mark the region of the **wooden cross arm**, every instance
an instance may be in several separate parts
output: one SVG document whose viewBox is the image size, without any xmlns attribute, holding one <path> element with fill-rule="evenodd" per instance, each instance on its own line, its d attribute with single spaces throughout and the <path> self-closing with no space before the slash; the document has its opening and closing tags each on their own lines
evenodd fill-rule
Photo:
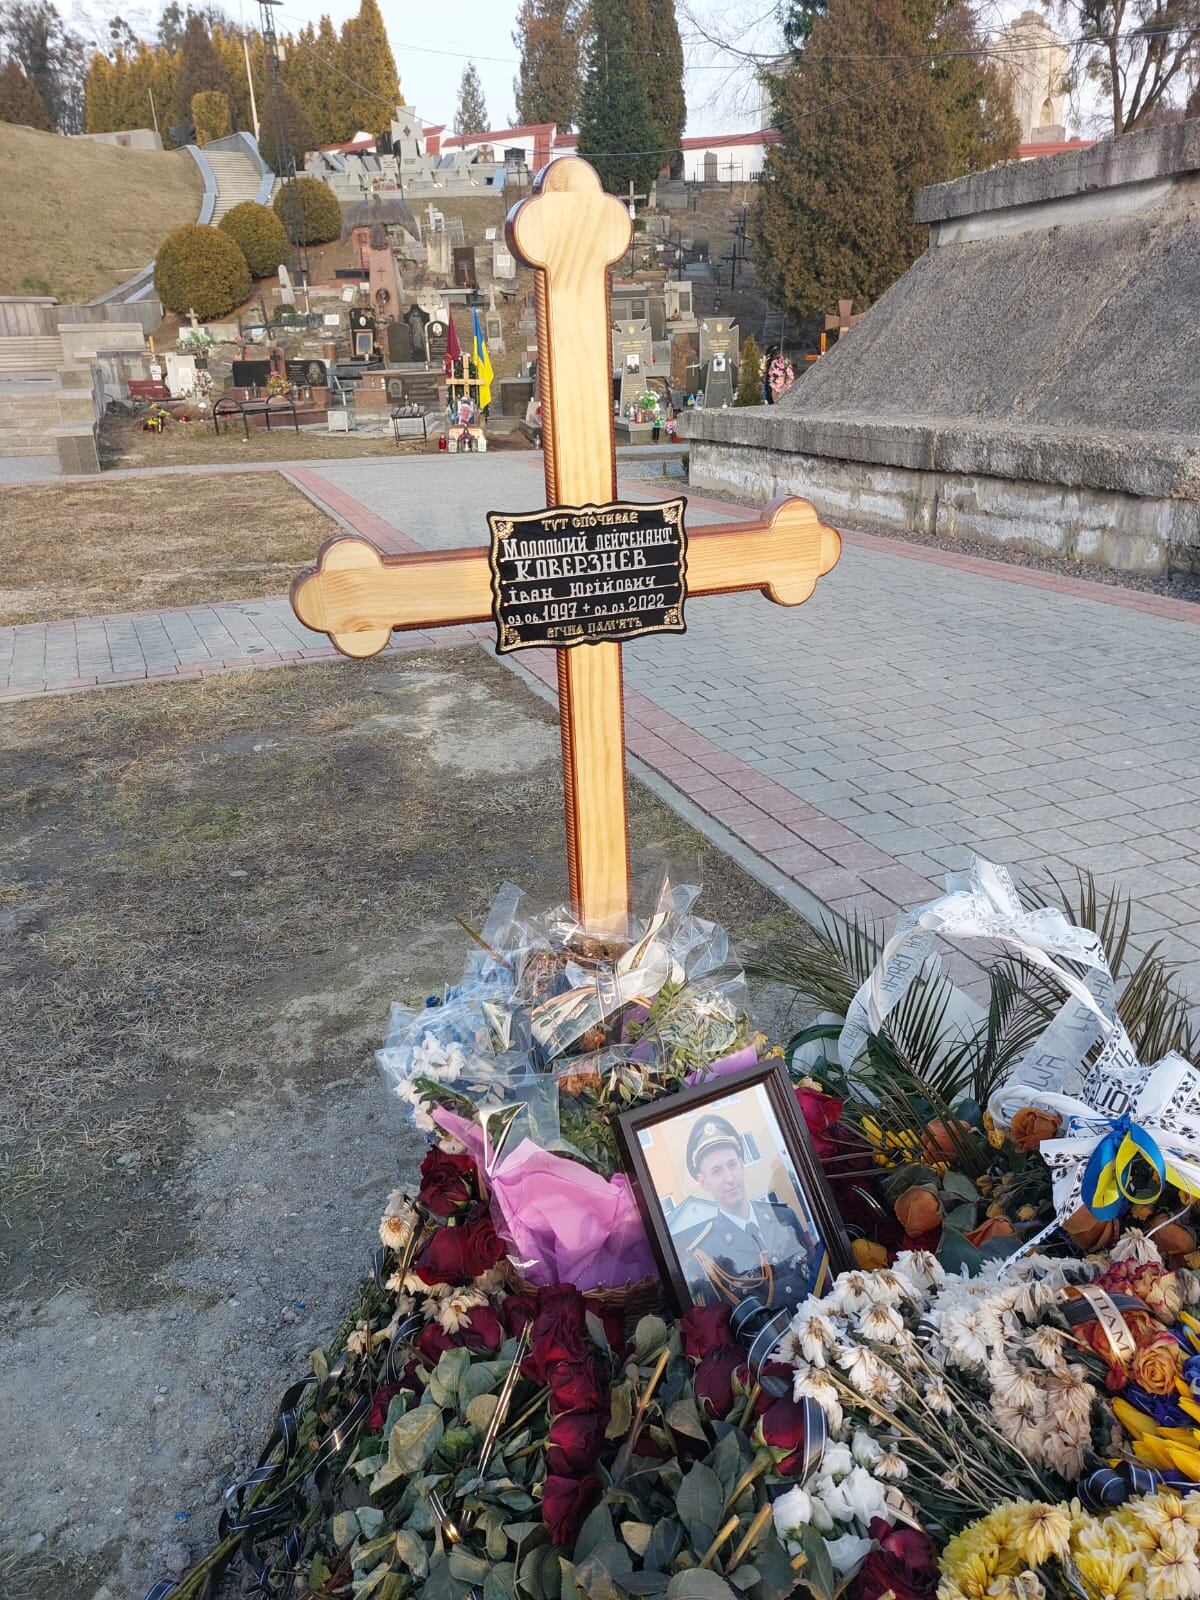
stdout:
<svg viewBox="0 0 1200 1600">
<path fill-rule="evenodd" d="M 315 566 L 294 579 L 290 595 L 295 614 L 308 628 L 327 634 L 340 653 L 353 658 L 368 658 L 385 648 L 391 632 L 489 621 L 492 617 L 491 574 L 487 550 L 476 547 L 423 554 L 383 555 L 367 540 L 354 536 L 337 536 L 321 548 Z M 810 502 L 792 496 L 767 506 L 760 519 L 696 529 L 688 534 L 688 593 L 691 597 L 757 589 L 776 604 L 797 605 L 809 598 L 818 580 L 838 562 L 842 543 L 837 532 L 820 521 Z"/>
</svg>

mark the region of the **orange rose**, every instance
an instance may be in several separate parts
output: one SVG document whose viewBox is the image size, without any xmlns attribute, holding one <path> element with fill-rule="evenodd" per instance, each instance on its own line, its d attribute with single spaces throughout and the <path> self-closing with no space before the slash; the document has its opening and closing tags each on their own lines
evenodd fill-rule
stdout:
<svg viewBox="0 0 1200 1600">
<path fill-rule="evenodd" d="M 998 1238 L 1015 1236 L 1016 1230 L 1006 1217 L 993 1217 L 989 1216 L 981 1225 L 964 1233 L 965 1239 L 978 1249 L 991 1240 Z"/>
<path fill-rule="evenodd" d="M 913 1185 L 904 1191 L 893 1204 L 895 1215 L 908 1236 L 912 1238 L 940 1227 L 944 1217 L 944 1210 L 940 1199 L 934 1190 L 924 1185 Z"/>
<path fill-rule="evenodd" d="M 1013 1116 L 1008 1135 L 1018 1151 L 1025 1153 L 1037 1151 L 1044 1140 L 1056 1137 L 1061 1127 L 1061 1117 L 1054 1113 L 1031 1107 L 1023 1107 Z"/>
<path fill-rule="evenodd" d="M 1116 1220 L 1105 1222 L 1097 1218 L 1085 1207 L 1080 1207 L 1062 1226 L 1079 1249 L 1086 1252 L 1109 1249 L 1119 1235 L 1120 1228 Z"/>
<path fill-rule="evenodd" d="M 957 1164 L 964 1146 L 970 1147 L 974 1130 L 967 1124 L 960 1121 L 948 1122 L 942 1119 L 937 1119 L 927 1124 L 922 1137 L 922 1149 L 926 1161 L 932 1164 L 947 1162 L 953 1165 Z"/>
<path fill-rule="evenodd" d="M 1182 1223 L 1173 1219 L 1165 1213 L 1158 1213 L 1146 1230 L 1164 1257 L 1184 1256 L 1197 1249 L 1197 1239 L 1194 1231 Z"/>
<path fill-rule="evenodd" d="M 1176 1378 L 1180 1376 L 1182 1365 L 1182 1350 L 1174 1338 L 1164 1335 L 1138 1351 L 1132 1363 L 1131 1377 L 1134 1382 L 1152 1394 L 1162 1396 L 1176 1393 Z"/>
</svg>

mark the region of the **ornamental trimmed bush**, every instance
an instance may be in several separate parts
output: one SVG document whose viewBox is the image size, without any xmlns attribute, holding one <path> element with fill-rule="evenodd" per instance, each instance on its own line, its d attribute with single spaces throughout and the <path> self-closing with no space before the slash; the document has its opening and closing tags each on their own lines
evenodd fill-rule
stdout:
<svg viewBox="0 0 1200 1600">
<path fill-rule="evenodd" d="M 224 316 L 247 299 L 251 291 L 250 270 L 240 248 L 228 234 L 213 225 L 186 224 L 172 232 L 162 244 L 155 262 L 154 287 L 164 307 L 181 315 L 193 311 L 203 320 Z"/>
<path fill-rule="evenodd" d="M 231 130 L 229 98 L 219 91 L 202 91 L 193 95 L 190 104 L 190 113 L 196 132 L 196 144 L 202 148 L 209 143 L 228 136 Z"/>
<path fill-rule="evenodd" d="M 290 246 L 283 223 L 271 208 L 253 201 L 245 201 L 231 208 L 220 221 L 219 230 L 229 235 L 241 252 L 253 278 L 260 279 L 275 273 L 280 265 L 288 262 Z"/>
<path fill-rule="evenodd" d="M 342 224 L 341 208 L 331 189 L 320 180 L 305 176 L 286 183 L 278 190 L 273 201 L 273 207 L 291 239 L 298 243 L 309 244 L 325 243 L 340 236 Z"/>
</svg>

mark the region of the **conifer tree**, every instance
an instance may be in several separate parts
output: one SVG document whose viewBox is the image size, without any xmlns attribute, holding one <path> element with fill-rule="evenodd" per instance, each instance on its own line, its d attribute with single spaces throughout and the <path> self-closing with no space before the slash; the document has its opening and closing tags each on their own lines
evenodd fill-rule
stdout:
<svg viewBox="0 0 1200 1600">
<path fill-rule="evenodd" d="M 206 20 L 195 12 L 188 16 L 183 35 L 175 102 L 176 121 L 183 122 L 190 120 L 192 95 L 203 92 L 220 92 L 228 97 L 229 85 L 224 66 L 217 52 Z"/>
<path fill-rule="evenodd" d="M 686 103 L 683 85 L 684 59 L 674 0 L 654 0 L 649 9 L 649 49 L 646 71 L 650 118 L 659 152 L 659 167 L 677 168 L 681 161 L 680 141 L 686 120 Z"/>
<path fill-rule="evenodd" d="M 464 69 L 461 79 L 457 107 L 454 119 L 454 131 L 456 135 L 475 135 L 488 130 L 488 117 L 482 85 L 474 63 L 469 61 Z"/>
<path fill-rule="evenodd" d="M 51 131 L 51 122 L 43 99 L 15 60 L 10 59 L 0 71 L 0 121 L 27 125 L 43 131 Z"/>
<path fill-rule="evenodd" d="M 738 382 L 734 405 L 740 407 L 764 404 L 762 388 L 762 359 L 753 333 L 749 333 L 740 346 Z"/>
<path fill-rule="evenodd" d="M 513 41 L 520 54 L 519 72 L 514 84 L 517 122 L 523 124 L 555 123 L 562 129 L 573 127 L 578 116 L 581 90 L 582 0 L 521 0 Z"/>
<path fill-rule="evenodd" d="M 313 53 L 316 75 L 317 101 L 312 106 L 301 103 L 313 124 L 319 143 L 328 143 L 345 138 L 357 130 L 351 126 L 352 112 L 350 97 L 354 91 L 340 71 L 340 42 L 329 15 L 322 15 L 319 21 Z"/>
<path fill-rule="evenodd" d="M 912 217 L 917 190 L 948 177 L 952 160 L 938 87 L 926 66 L 923 43 L 905 14 L 903 0 L 829 0 L 827 13 L 816 18 L 799 67 L 772 84 L 781 143 L 770 148 L 753 215 L 756 271 L 773 305 L 795 320 L 808 320 L 833 307 L 839 296 L 871 304 L 923 251 L 926 231 Z"/>
<path fill-rule="evenodd" d="M 95 52 L 90 59 L 84 83 L 84 132 L 92 133 L 113 131 L 117 125 L 113 120 L 114 92 L 122 73 L 123 59 L 120 52 L 112 63 L 102 52 Z M 9 116 L 6 112 L 0 112 L 4 120 L 28 120 Z M 5 69 L 5 74 L 17 64 L 10 62 Z"/>
<path fill-rule="evenodd" d="M 593 0 L 579 119 L 578 152 L 592 162 L 606 188 L 615 193 L 626 192 L 631 181 L 637 192 L 646 192 L 658 169 L 657 145 L 650 116 L 645 78 L 631 48 L 628 0 Z"/>
<path fill-rule="evenodd" d="M 374 131 L 387 126 L 399 97 L 399 82 L 395 62 L 376 0 L 362 0 L 357 15 L 347 20 L 342 30 L 338 64 L 345 77 L 346 102 L 343 116 L 350 126 L 340 137 L 347 138 L 359 131 Z"/>
<path fill-rule="evenodd" d="M 1016 157 L 1020 141 L 1020 128 L 1012 109 L 1011 92 L 1001 73 L 985 53 L 975 14 L 965 0 L 904 0 L 904 9 L 925 47 L 941 104 L 951 153 L 950 177 L 990 167 Z"/>
</svg>

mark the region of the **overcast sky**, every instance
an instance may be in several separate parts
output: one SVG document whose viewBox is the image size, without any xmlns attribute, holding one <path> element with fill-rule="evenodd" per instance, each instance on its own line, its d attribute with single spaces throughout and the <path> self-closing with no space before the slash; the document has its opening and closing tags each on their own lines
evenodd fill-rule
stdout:
<svg viewBox="0 0 1200 1600">
<path fill-rule="evenodd" d="M 396 57 L 404 98 L 426 122 L 451 123 L 462 73 L 468 60 L 474 60 L 481 78 L 492 129 L 507 127 L 514 112 L 513 82 L 518 58 L 511 38 L 519 0 L 444 0 L 422 4 L 409 0 L 378 0 Z M 763 125 L 761 97 L 743 60 L 704 41 L 680 11 L 680 26 L 684 41 L 688 113 L 687 134 L 745 131 Z M 774 0 L 689 0 L 690 9 L 718 36 L 736 41 L 737 48 L 769 53 L 780 46 Z M 359 0 L 284 0 L 275 9 L 277 31 L 292 32 L 327 11 L 337 28 L 358 9 Z M 987 0 L 978 8 L 984 27 L 998 26 L 1029 6 L 1029 0 Z M 119 7 L 101 0 L 66 0 L 63 10 L 73 10 L 80 30 L 99 33 L 94 21 L 88 30 L 85 18 L 100 19 Z M 119 10 L 139 33 L 153 37 L 162 5 L 156 0 Z M 257 27 L 260 7 L 251 0 L 218 0 L 233 18 Z"/>
</svg>

